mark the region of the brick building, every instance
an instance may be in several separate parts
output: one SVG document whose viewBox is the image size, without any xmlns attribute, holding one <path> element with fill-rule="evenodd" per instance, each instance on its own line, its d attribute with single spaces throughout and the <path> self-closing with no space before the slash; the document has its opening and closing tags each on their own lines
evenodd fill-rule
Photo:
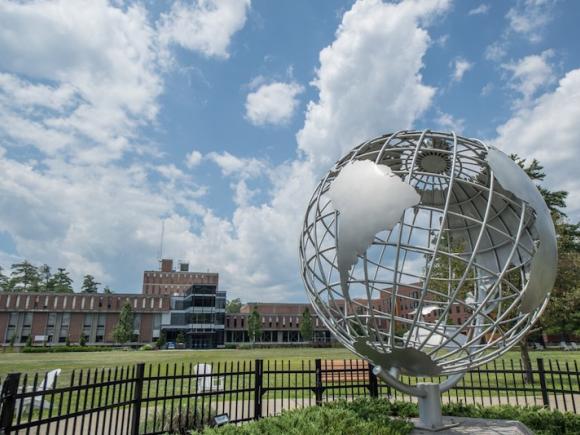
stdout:
<svg viewBox="0 0 580 435">
<path fill-rule="evenodd" d="M 179 263 L 179 270 L 174 270 L 173 265 L 173 260 L 169 259 L 162 259 L 160 270 L 154 271 L 145 271 L 143 277 L 143 284 L 142 291 L 144 295 L 168 295 L 183 294 L 193 285 L 211 285 L 218 286 L 219 277 L 218 273 L 189 272 L 189 263 Z"/>
<path fill-rule="evenodd" d="M 113 341 L 113 330 L 117 323 L 122 306 L 127 301 L 131 304 L 134 314 L 134 334 L 136 343 L 150 343 L 159 337 L 164 314 L 167 322 L 170 309 L 170 298 L 166 296 L 155 296 L 128 294 L 77 294 L 33 293 L 0 293 L 0 337 L 4 343 L 10 342 L 12 336 L 16 336 L 15 344 L 24 344 L 31 336 L 33 342 L 43 342 L 49 344 L 65 343 L 68 338 L 71 343 L 78 343 L 83 334 L 89 344 L 109 343 Z"/>
<path fill-rule="evenodd" d="M 226 293 L 218 289 L 219 278 L 217 273 L 189 272 L 188 264 L 180 264 L 180 271 L 173 270 L 173 260 L 162 260 L 160 271 L 144 271 L 143 294 L 80 294 L 0 293 L 0 342 L 6 344 L 15 336 L 15 344 L 25 344 L 30 336 L 33 341 L 51 344 L 65 343 L 67 339 L 72 343 L 78 343 L 82 334 L 86 337 L 88 344 L 113 343 L 113 331 L 117 323 L 122 306 L 128 300 L 134 312 L 134 343 L 149 343 L 157 339 L 163 330 L 168 341 L 175 341 L 179 335 L 183 334 L 187 348 L 208 348 L 223 347 L 225 343 L 240 343 L 249 341 L 247 321 L 255 306 L 261 318 L 262 343 L 289 343 L 302 341 L 300 334 L 300 324 L 305 308 L 309 308 L 312 318 L 313 342 L 329 342 L 332 336 L 309 303 L 248 303 L 243 306 L 238 314 L 225 314 Z M 421 287 L 419 283 L 399 287 L 396 300 L 395 313 L 402 318 L 412 318 L 418 303 Z M 454 304 L 448 314 L 448 322 L 455 324 L 462 322 L 470 314 L 464 305 Z M 389 313 L 391 302 L 390 294 L 387 288 L 379 298 L 371 301 L 371 306 Z M 346 308 L 349 313 L 365 314 L 368 301 L 355 299 Z M 433 322 L 442 313 L 438 310 L 424 316 L 424 321 Z M 344 310 L 344 300 L 335 300 L 334 310 Z M 378 327 L 388 328 L 388 320 L 378 320 Z"/>
<path fill-rule="evenodd" d="M 317 316 L 310 304 L 302 303 L 249 303 L 242 306 L 239 313 L 225 315 L 225 344 L 249 342 L 249 338 L 247 330 L 247 319 L 255 307 L 260 315 L 262 336 L 260 341 L 264 343 L 289 343 L 302 341 L 300 334 L 300 324 L 304 310 L 308 306 L 312 318 L 313 336 L 313 342 L 330 342 L 331 334 Z"/>
</svg>

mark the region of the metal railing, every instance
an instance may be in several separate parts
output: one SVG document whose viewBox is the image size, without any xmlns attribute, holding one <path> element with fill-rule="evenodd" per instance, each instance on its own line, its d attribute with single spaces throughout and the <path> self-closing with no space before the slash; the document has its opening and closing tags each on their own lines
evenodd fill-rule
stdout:
<svg viewBox="0 0 580 435">
<path fill-rule="evenodd" d="M 183 427 L 200 429 L 210 423 L 216 414 L 227 414 L 231 423 L 241 423 L 277 414 L 284 410 L 317 405 L 339 399 L 349 400 L 356 397 L 385 397 L 391 400 L 414 401 L 412 397 L 401 393 L 384 384 L 373 374 L 371 366 L 360 360 L 315 360 L 297 361 L 264 360 L 224 362 L 209 364 L 140 365 L 102 369 L 76 370 L 53 379 L 52 385 L 47 385 L 47 375 L 11 373 L 3 380 L 0 399 L 0 434 L 25 433 L 60 434 L 115 434 L 150 435 L 178 431 Z M 519 361 L 503 360 L 469 371 L 457 386 L 443 395 L 443 402 L 489 405 L 506 404 L 525 406 L 539 406 L 576 413 L 580 402 L 580 375 L 577 362 L 563 362 L 538 358 L 533 364 L 531 378 L 526 380 L 526 373 Z M 403 381 L 413 383 L 423 380 L 438 381 L 431 378 L 420 379 L 403 377 Z"/>
</svg>

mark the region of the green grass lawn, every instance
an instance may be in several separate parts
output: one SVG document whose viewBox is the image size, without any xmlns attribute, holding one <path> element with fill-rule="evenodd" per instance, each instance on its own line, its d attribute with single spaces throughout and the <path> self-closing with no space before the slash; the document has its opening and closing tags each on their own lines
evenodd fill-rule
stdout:
<svg viewBox="0 0 580 435">
<path fill-rule="evenodd" d="M 305 368 L 315 369 L 313 360 L 317 358 L 333 360 L 356 358 L 351 352 L 341 348 L 279 348 L 272 349 L 141 351 L 83 352 L 75 353 L 0 353 L 0 377 L 4 378 L 7 373 L 16 372 L 28 374 L 28 378 L 21 382 L 32 385 L 31 374 L 44 372 L 56 368 L 62 369 L 62 374 L 58 381 L 59 386 L 68 386 L 75 370 L 74 385 L 85 384 L 88 376 L 89 384 L 99 381 L 115 378 L 114 371 L 110 372 L 105 369 L 119 367 L 131 367 L 140 362 L 146 363 L 145 377 L 153 376 L 152 380 L 145 383 L 144 397 L 162 398 L 155 404 L 181 405 L 181 400 L 170 400 L 177 394 L 191 394 L 195 389 L 195 379 L 188 375 L 191 365 L 201 362 L 213 363 L 214 372 L 246 372 L 239 376 L 225 376 L 224 391 L 242 388 L 245 392 L 232 398 L 226 394 L 214 400 L 253 399 L 253 360 L 264 359 L 263 387 L 308 387 L 301 390 L 271 390 L 264 396 L 265 400 L 276 398 L 295 399 L 314 397 L 310 388 L 315 385 L 314 373 L 304 375 L 299 372 Z M 491 386 L 491 391 L 473 391 L 467 388 L 465 396 L 508 395 L 512 393 L 495 390 L 494 386 L 525 387 L 520 374 L 513 378 L 511 374 L 496 377 L 492 374 L 473 376 L 468 374 L 462 382 L 467 387 Z M 559 364 L 564 371 L 566 362 L 574 367 L 574 362 L 580 361 L 580 352 L 541 351 L 531 353 L 533 363 L 539 357 L 544 358 L 546 369 L 550 369 L 547 360 L 552 361 L 554 371 L 556 360 Z M 108 386 L 97 390 L 97 395 L 90 398 L 88 408 L 96 404 L 113 403 L 114 387 L 110 395 Z M 574 391 L 580 390 L 577 377 L 560 379 L 555 375 L 548 383 L 548 388 L 563 386 Z M 85 407 L 86 397 L 83 391 L 70 396 L 49 398 L 55 404 L 81 404 Z M 343 396 L 366 394 L 365 386 L 345 388 L 344 381 L 340 390 L 328 389 L 325 394 Z M 515 370 L 519 369 L 519 352 L 510 352 L 496 362 L 496 367 L 510 369 L 513 358 Z M 275 369 L 297 372 L 271 374 L 270 370 Z M 181 375 L 183 372 L 185 376 L 167 380 L 163 375 Z M 79 383 L 79 370 L 83 371 L 82 379 Z M 131 377 L 125 373 L 119 380 Z M 403 377 L 402 382 L 409 382 L 408 377 Z M 539 381 L 536 374 L 534 382 L 538 385 Z M 366 381 L 354 381 L 355 385 Z M 535 395 L 541 397 L 537 391 Z"/>
<path fill-rule="evenodd" d="M 302 360 L 312 360 L 316 358 L 329 359 L 349 359 L 357 357 L 349 351 L 342 348 L 277 348 L 273 349 L 191 350 L 159 351 L 126 351 L 30 354 L 26 353 L 0 353 L 0 377 L 4 377 L 8 373 L 12 372 L 31 373 L 48 371 L 57 368 L 61 368 L 65 377 L 74 369 L 90 369 L 132 365 L 142 362 L 149 364 L 176 365 L 204 362 L 212 363 L 260 359 L 274 361 L 274 360 L 290 362 L 291 366 L 298 368 Z M 540 352 L 531 352 L 532 361 L 540 357 L 547 360 L 558 361 L 562 364 L 580 362 L 580 352 L 542 351 Z M 508 352 L 502 359 L 519 359 L 519 352 Z"/>
</svg>

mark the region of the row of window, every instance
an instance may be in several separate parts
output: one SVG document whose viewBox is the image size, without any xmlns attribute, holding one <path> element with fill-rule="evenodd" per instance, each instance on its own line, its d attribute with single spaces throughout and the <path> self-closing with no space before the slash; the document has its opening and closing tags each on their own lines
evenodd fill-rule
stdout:
<svg viewBox="0 0 580 435">
<path fill-rule="evenodd" d="M 57 313 L 53 312 L 48 314 L 47 322 L 44 331 L 44 340 L 48 343 L 64 343 L 69 335 L 71 313 L 66 312 L 62 313 Z M 19 343 L 26 343 L 31 335 L 33 316 L 32 312 L 14 312 L 10 314 L 4 342 L 10 342 L 13 336 L 16 335 Z M 106 314 L 100 313 L 86 313 L 83 319 L 82 334 L 91 342 L 105 342 L 105 336 Z M 141 313 L 134 314 L 133 328 L 137 335 L 141 327 Z M 153 331 L 159 331 L 161 326 L 161 314 L 155 314 L 153 317 Z"/>
<path fill-rule="evenodd" d="M 224 321 L 225 313 L 171 313 L 171 325 L 176 326 L 181 326 L 193 324 L 216 324 L 223 325 Z"/>
<path fill-rule="evenodd" d="M 287 327 L 291 328 L 295 327 L 298 328 L 300 324 L 300 317 L 296 317 L 278 316 L 274 317 L 270 316 L 262 316 L 261 321 L 263 329 L 267 325 L 268 328 L 272 329 L 273 327 L 277 328 L 289 326 Z M 238 328 L 238 323 L 240 328 L 244 328 L 246 316 L 241 316 L 239 317 L 227 317 L 225 324 L 226 328 Z M 317 327 L 321 326 L 318 317 L 314 317 L 313 320 L 315 326 Z"/>
<path fill-rule="evenodd" d="M 76 309 L 78 304 L 78 309 L 90 309 L 101 308 L 106 304 L 108 309 L 112 309 L 112 302 L 116 302 L 115 308 L 120 308 L 122 304 L 126 300 L 132 300 L 133 309 L 147 309 L 145 308 L 154 309 L 157 304 L 158 309 L 163 309 L 163 298 L 132 298 L 112 297 L 76 295 L 72 296 L 68 295 L 56 295 L 52 296 L 52 306 L 49 307 L 49 296 L 27 295 L 16 295 L 15 306 L 20 308 L 21 298 L 25 297 L 24 306 L 25 309 Z M 8 295 L 6 299 L 6 307 L 10 307 L 11 299 L 13 295 Z M 58 307 L 61 300 L 62 306 Z M 77 304 L 78 299 L 81 301 Z"/>
<path fill-rule="evenodd" d="M 298 331 L 262 331 L 260 339 L 258 341 L 263 343 L 300 342 L 304 341 Z M 248 331 L 226 331 L 226 342 L 231 343 L 250 342 Z M 314 331 L 313 334 L 312 341 L 326 343 L 331 341 L 331 335 L 329 331 Z"/>
</svg>

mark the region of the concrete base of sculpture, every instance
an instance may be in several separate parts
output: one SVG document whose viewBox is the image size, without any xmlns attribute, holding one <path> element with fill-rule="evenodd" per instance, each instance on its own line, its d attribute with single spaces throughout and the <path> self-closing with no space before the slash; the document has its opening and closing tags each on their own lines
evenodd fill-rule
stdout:
<svg viewBox="0 0 580 435">
<path fill-rule="evenodd" d="M 533 435 L 532 431 L 528 429 L 525 425 L 518 421 L 485 419 L 458 417 L 443 417 L 443 425 L 453 427 L 444 427 L 436 431 L 423 429 L 417 427 L 410 433 L 413 435 L 423 435 L 432 434 L 435 432 L 439 435 L 447 434 L 452 435 L 466 434 L 487 435 Z M 419 424 L 419 418 L 411 419 L 412 424 Z"/>
</svg>

